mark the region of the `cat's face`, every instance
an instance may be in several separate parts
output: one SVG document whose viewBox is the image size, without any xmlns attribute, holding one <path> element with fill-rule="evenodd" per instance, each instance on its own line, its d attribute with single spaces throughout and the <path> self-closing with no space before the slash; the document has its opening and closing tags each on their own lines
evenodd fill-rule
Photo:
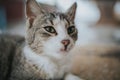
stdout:
<svg viewBox="0 0 120 80">
<path fill-rule="evenodd" d="M 27 17 L 28 17 L 27 21 L 28 21 L 27 29 L 27 33 L 26 38 L 28 43 L 33 50 L 38 54 L 43 53 L 50 56 L 58 58 L 62 56 L 67 55 L 67 53 L 71 50 L 74 45 L 76 40 L 77 40 L 77 30 L 74 23 L 75 12 L 76 8 L 76 4 L 73 5 L 66 14 L 59 13 L 55 12 L 48 12 L 43 9 L 42 6 L 38 5 L 34 0 L 29 0 L 27 3 L 27 8 L 26 6 L 27 13 Z"/>
</svg>

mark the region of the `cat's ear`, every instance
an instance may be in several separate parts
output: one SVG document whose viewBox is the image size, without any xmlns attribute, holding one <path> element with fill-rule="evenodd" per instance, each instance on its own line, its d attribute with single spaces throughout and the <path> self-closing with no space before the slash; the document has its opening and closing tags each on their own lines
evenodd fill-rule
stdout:
<svg viewBox="0 0 120 80">
<path fill-rule="evenodd" d="M 75 18 L 76 11 L 77 5 L 76 1 L 68 10 L 66 14 L 68 17 L 68 19 L 73 21 Z"/>
<path fill-rule="evenodd" d="M 27 18 L 35 18 L 37 15 L 44 14 L 44 11 L 40 5 L 34 0 L 27 0 L 26 5 L 26 14 Z"/>
</svg>

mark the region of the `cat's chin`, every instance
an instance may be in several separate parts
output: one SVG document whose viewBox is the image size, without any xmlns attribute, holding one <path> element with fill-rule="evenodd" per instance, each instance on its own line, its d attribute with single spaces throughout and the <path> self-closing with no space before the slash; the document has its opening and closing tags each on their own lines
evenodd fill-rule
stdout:
<svg viewBox="0 0 120 80">
<path fill-rule="evenodd" d="M 59 51 L 61 52 L 57 52 L 60 54 L 66 56 L 64 55 L 70 54 L 66 51 Z"/>
<path fill-rule="evenodd" d="M 66 49 L 68 50 L 60 49 L 57 53 L 64 56 L 69 54 L 70 50 Z"/>
<path fill-rule="evenodd" d="M 52 52 L 55 54 L 50 55 L 58 59 L 61 59 L 65 57 L 69 54 L 69 49 L 68 51 L 64 51 L 58 50 L 60 51 Z"/>
<path fill-rule="evenodd" d="M 68 54 L 69 52 L 69 50 L 60 49 L 59 53 Z"/>
</svg>

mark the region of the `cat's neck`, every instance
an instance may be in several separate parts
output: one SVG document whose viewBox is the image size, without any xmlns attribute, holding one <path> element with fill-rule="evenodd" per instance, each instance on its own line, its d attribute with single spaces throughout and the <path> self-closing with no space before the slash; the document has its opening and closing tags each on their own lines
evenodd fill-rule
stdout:
<svg viewBox="0 0 120 80">
<path fill-rule="evenodd" d="M 45 60 L 49 60 L 50 61 L 48 57 L 41 55 L 40 55 L 36 53 L 27 45 L 23 48 L 24 57 L 28 60 L 26 61 L 31 61 L 31 63 L 40 64 L 45 63 Z"/>
</svg>

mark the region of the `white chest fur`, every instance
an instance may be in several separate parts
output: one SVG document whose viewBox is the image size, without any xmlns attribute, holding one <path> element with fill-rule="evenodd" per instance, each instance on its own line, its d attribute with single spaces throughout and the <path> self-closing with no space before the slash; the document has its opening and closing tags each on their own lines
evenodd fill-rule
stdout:
<svg viewBox="0 0 120 80">
<path fill-rule="evenodd" d="M 46 74 L 47 78 L 46 76 L 46 80 L 48 78 L 62 78 L 64 74 L 68 69 L 69 65 L 66 66 L 66 64 L 59 64 L 59 62 L 57 63 L 58 62 L 53 62 L 49 57 L 41 55 L 39 55 L 34 52 L 27 46 L 26 45 L 23 49 L 24 56 L 25 56 L 27 60 L 31 62 L 31 64 L 35 64 L 38 68 L 42 69 Z"/>
</svg>

